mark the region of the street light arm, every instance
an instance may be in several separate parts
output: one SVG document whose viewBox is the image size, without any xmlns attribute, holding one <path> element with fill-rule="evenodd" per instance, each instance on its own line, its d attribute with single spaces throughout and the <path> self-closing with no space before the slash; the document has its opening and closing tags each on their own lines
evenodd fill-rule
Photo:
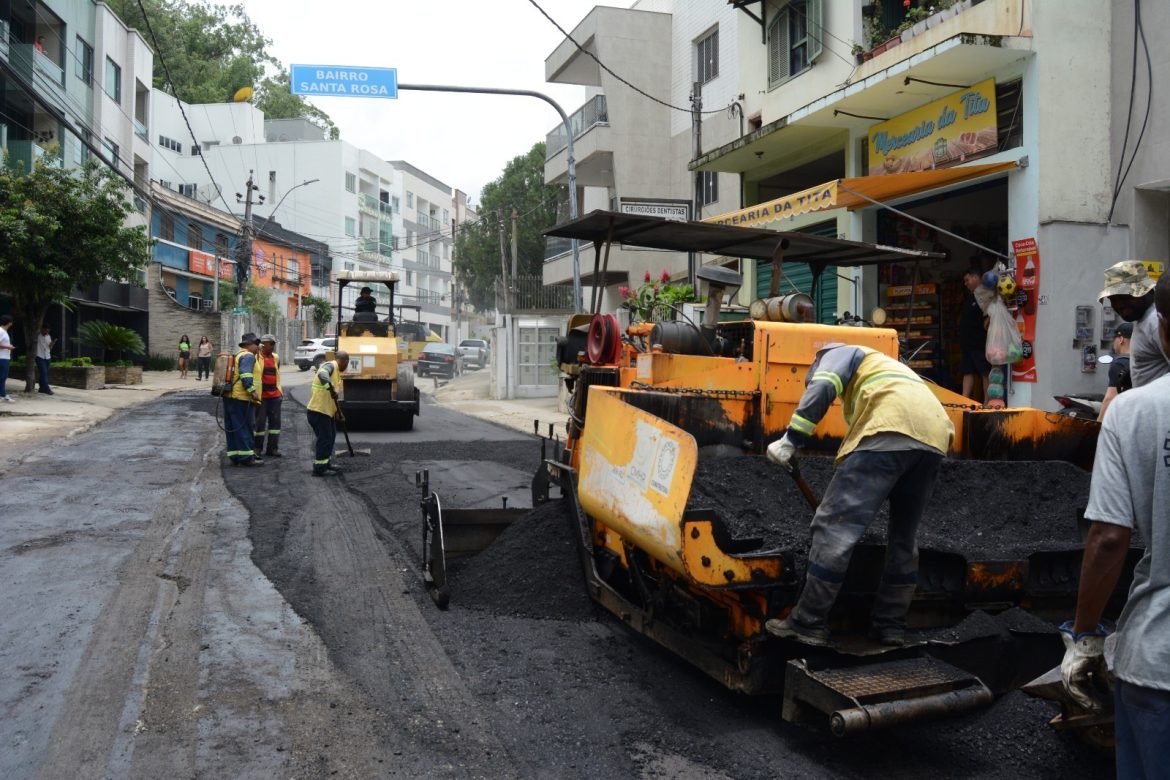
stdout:
<svg viewBox="0 0 1170 780">
<path fill-rule="evenodd" d="M 315 179 L 306 180 L 294 186 L 287 190 L 278 202 L 271 210 L 269 216 L 256 232 L 262 234 L 267 225 L 271 222 L 280 206 L 287 197 L 295 190 L 301 187 L 321 181 L 315 178 Z"/>
</svg>

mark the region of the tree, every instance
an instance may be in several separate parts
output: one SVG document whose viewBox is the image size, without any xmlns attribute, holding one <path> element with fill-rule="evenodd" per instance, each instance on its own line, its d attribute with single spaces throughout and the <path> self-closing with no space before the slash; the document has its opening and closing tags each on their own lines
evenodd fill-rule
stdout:
<svg viewBox="0 0 1170 780">
<path fill-rule="evenodd" d="M 302 301 L 302 304 L 305 309 L 311 309 L 311 318 L 318 332 L 323 332 L 331 321 L 333 313 L 332 306 L 329 300 L 321 297 L 313 296 L 305 296 Z"/>
<path fill-rule="evenodd" d="M 49 164 L 37 163 L 29 174 L 9 168 L 6 159 L 0 171 L 0 290 L 11 296 L 15 315 L 24 323 L 27 354 L 35 356 L 36 340 L 50 304 L 65 304 L 74 288 L 84 289 L 108 280 L 126 280 L 150 260 L 150 240 L 143 227 L 125 227 L 125 218 L 134 210 L 127 197 L 128 186 L 115 174 L 91 159 L 80 168 L 65 170 L 55 161 Z M 28 360 L 26 378 L 26 393 L 34 389 L 35 361 Z"/>
<path fill-rule="evenodd" d="M 270 118 L 307 118 L 327 130 L 334 139 L 339 134 L 329 116 L 299 96 L 290 94 L 287 70 L 266 51 L 271 42 L 250 19 L 242 4 L 218 5 L 203 1 L 190 3 L 179 0 L 140 0 L 110 0 L 108 4 L 122 20 L 149 36 L 146 21 L 154 35 L 158 53 L 154 60 L 153 85 L 188 103 L 213 103 L 230 101 L 238 88 L 255 87 L 256 105 Z M 167 72 L 174 84 L 167 84 Z"/>
<path fill-rule="evenodd" d="M 244 295 L 244 305 L 252 316 L 253 321 L 269 331 L 274 328 L 281 314 L 279 307 L 275 302 L 269 289 L 258 286 L 255 281 L 250 279 Z M 234 281 L 223 280 L 220 284 L 221 301 L 235 301 L 237 288 Z"/>
<path fill-rule="evenodd" d="M 542 274 L 545 243 L 543 231 L 557 222 L 557 204 L 562 188 L 544 184 L 545 143 L 538 141 L 527 154 L 515 158 L 507 164 L 501 177 L 484 186 L 479 207 L 481 219 L 477 222 L 458 227 L 455 242 L 455 273 L 461 285 L 468 290 L 471 304 L 480 312 L 495 306 L 494 279 L 501 274 L 500 231 L 505 233 L 505 246 L 510 254 L 511 211 L 514 207 L 518 213 L 518 274 L 533 276 Z M 503 225 L 498 218 L 498 208 L 503 210 Z M 505 260 L 510 270 L 510 256 Z"/>
</svg>

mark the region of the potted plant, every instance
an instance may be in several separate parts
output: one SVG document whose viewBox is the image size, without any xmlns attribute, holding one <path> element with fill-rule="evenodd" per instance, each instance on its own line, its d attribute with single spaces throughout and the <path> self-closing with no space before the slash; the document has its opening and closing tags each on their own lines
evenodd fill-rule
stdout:
<svg viewBox="0 0 1170 780">
<path fill-rule="evenodd" d="M 105 364 L 106 354 L 110 350 L 119 353 L 119 364 L 107 367 L 106 382 L 111 383 L 127 383 L 127 373 L 121 359 L 123 353 L 140 354 L 145 353 L 145 345 L 139 335 L 131 329 L 103 321 L 93 320 L 80 325 L 78 341 L 83 345 L 100 351 L 101 362 Z M 138 382 L 141 382 L 141 369 L 137 372 Z"/>
<path fill-rule="evenodd" d="M 102 388 L 105 382 L 105 368 L 101 366 L 94 366 L 88 357 L 70 359 L 63 361 L 50 362 L 49 379 L 51 385 L 59 387 L 66 387 L 85 390 Z"/>
<path fill-rule="evenodd" d="M 648 322 L 674 320 L 678 304 L 695 300 L 694 289 L 689 285 L 670 285 L 670 277 L 668 272 L 664 270 L 658 279 L 654 280 L 649 271 L 645 272 L 643 284 L 636 289 L 625 287 L 619 288 L 619 293 L 624 299 L 623 306 L 630 311 L 632 321 L 641 321 Z"/>
<path fill-rule="evenodd" d="M 865 49 L 859 43 L 854 43 L 852 47 L 852 55 L 853 53 L 857 65 L 861 65 L 865 60 Z"/>
</svg>

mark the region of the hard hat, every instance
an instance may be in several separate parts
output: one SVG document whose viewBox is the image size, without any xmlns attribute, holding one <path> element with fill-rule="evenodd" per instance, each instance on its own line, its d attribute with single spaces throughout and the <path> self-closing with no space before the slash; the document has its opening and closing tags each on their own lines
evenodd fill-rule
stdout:
<svg viewBox="0 0 1170 780">
<path fill-rule="evenodd" d="M 262 344 L 266 342 L 274 344 L 278 342 L 275 336 L 271 334 L 265 334 L 259 338 Z"/>
</svg>

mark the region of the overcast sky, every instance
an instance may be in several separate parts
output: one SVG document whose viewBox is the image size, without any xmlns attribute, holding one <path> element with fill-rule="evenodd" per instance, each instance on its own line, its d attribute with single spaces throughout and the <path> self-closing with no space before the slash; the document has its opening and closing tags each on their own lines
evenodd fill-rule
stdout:
<svg viewBox="0 0 1170 780">
<path fill-rule="evenodd" d="M 584 86 L 547 84 L 544 79 L 544 60 L 565 38 L 528 0 L 443 0 L 436 2 L 329 0 L 323 3 L 300 0 L 242 0 L 251 19 L 272 42 L 271 53 L 285 64 L 317 64 L 396 68 L 399 83 L 522 89 L 546 93 L 571 115 L 585 100 Z M 328 114 L 341 129 L 341 138 L 388 160 L 401 159 L 469 195 L 477 204 L 482 186 L 499 177 L 507 161 L 526 152 L 561 121 L 553 108 L 542 100 L 527 97 L 402 91 L 396 100 L 315 96 L 310 101 Z M 538 0 L 542 8 L 569 33 L 595 5 L 631 6 L 621 0 Z"/>
</svg>

